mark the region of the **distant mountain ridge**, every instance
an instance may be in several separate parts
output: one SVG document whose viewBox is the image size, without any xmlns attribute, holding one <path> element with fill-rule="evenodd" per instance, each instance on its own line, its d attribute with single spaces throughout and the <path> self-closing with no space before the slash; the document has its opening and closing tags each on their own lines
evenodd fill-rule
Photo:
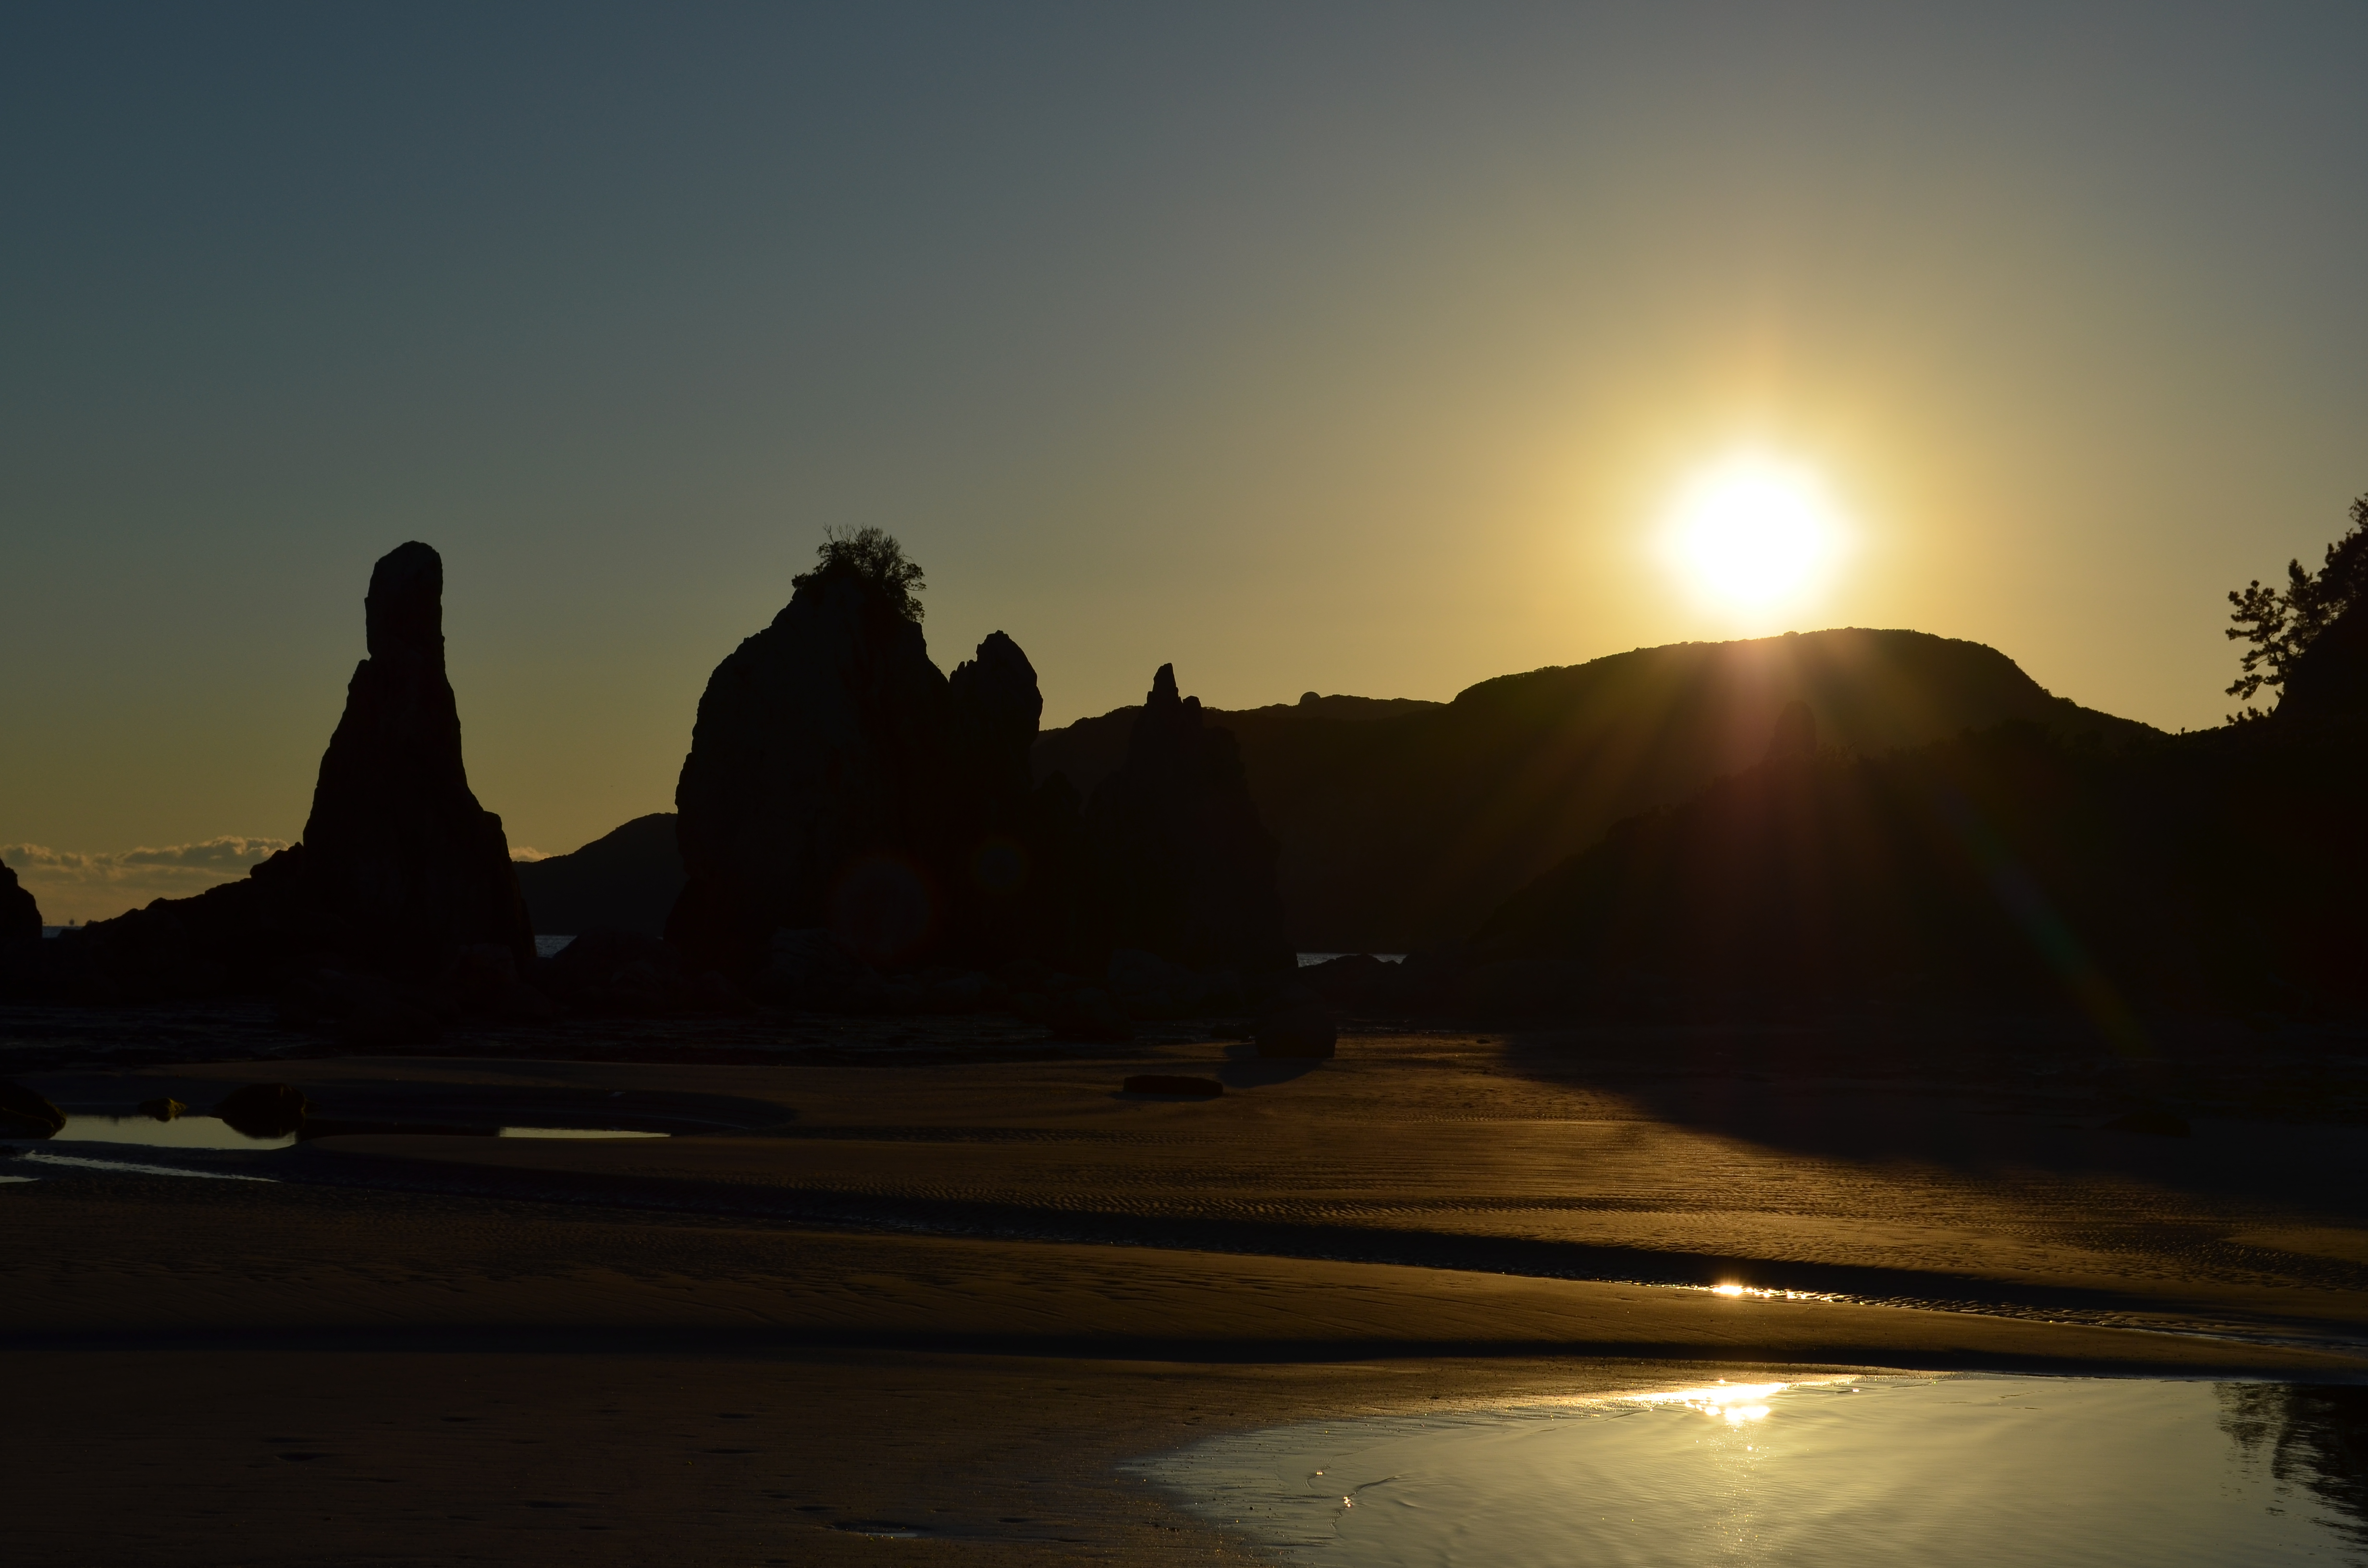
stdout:
<svg viewBox="0 0 2368 1568">
<path fill-rule="evenodd" d="M 604 929 L 631 931 L 655 939 L 663 935 L 666 918 L 687 877 L 677 842 L 675 813 L 660 812 L 635 818 L 572 853 L 517 864 L 518 878 L 538 933 L 566 936 Z"/>
<path fill-rule="evenodd" d="M 1310 950 L 1399 951 L 1463 940 L 1519 887 L 1597 840 L 1614 821 L 1681 799 L 1715 778 L 1758 764 L 1786 704 L 1805 701 L 1827 744 L 1873 756 L 2018 720 L 2110 748 L 2160 734 L 2149 726 L 2082 707 L 2045 690 L 2003 653 L 1986 645 L 1907 631 L 1841 629 L 1738 642 L 1671 644 L 1482 681 L 1443 705 L 1336 698 L 1209 715 L 1235 733 L 1259 813 L 1282 846 L 1281 887 L 1295 947 Z M 1062 771 L 1084 790 L 1104 772 L 1134 710 L 1123 709 L 1040 735 L 1031 755 L 1039 778 Z"/>
<path fill-rule="evenodd" d="M 1913 631 L 1846 629 L 1732 642 L 1671 644 L 1482 681 L 1447 702 L 1310 694 L 1296 703 L 1208 713 L 1209 722 L 1235 733 L 1259 817 L 1281 844 L 1281 886 L 1292 944 L 1302 950 L 1402 951 L 1464 941 L 1518 889 L 1599 841 L 1613 822 L 1683 800 L 1713 779 L 1759 765 L 1786 704 L 1804 701 L 1826 744 L 1873 756 L 2019 720 L 2112 750 L 2161 733 L 2050 694 L 1995 648 Z M 683 881 L 671 813 L 651 813 L 571 854 L 518 868 L 538 931 L 561 934 L 610 926 L 656 935 Z M 1140 708 L 1127 707 L 1039 734 L 1030 756 L 1038 780 L 1061 771 L 1085 794 L 1118 766 Z"/>
</svg>

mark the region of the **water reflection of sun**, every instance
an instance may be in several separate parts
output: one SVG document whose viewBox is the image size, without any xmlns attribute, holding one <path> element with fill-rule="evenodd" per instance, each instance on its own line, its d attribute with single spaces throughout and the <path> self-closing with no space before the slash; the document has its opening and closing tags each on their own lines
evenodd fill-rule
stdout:
<svg viewBox="0 0 2368 1568">
<path fill-rule="evenodd" d="M 1765 1419 L 1771 1410 L 1766 1401 L 1793 1385 L 1782 1381 L 1744 1384 L 1726 1383 L 1632 1396 L 1636 1403 L 1649 1405 L 1678 1406 L 1722 1419 L 1732 1426 Z"/>
</svg>

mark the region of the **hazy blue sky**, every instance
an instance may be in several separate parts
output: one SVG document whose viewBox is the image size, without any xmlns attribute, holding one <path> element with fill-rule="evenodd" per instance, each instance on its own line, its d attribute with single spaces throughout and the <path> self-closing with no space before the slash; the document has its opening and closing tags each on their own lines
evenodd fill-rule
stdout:
<svg viewBox="0 0 2368 1568">
<path fill-rule="evenodd" d="M 2223 592 L 2331 539 L 2368 479 L 2367 6 L 23 6 L 0 10 L 0 841 L 99 855 L 234 835 L 294 837 L 361 638 L 360 596 L 373 558 L 415 536 L 446 556 L 449 646 L 474 786 L 520 844 L 559 850 L 668 803 L 706 673 L 780 607 L 825 525 L 884 525 L 928 567 L 930 644 L 946 668 L 999 627 L 1034 658 L 1053 723 L 1137 699 L 1160 661 L 1224 707 L 1331 691 L 1443 697 L 1484 676 L 1668 641 L 1832 624 L 1907 625 L 1997 644 L 2060 694 L 2167 726 L 2213 723 L 2227 708 Z M 1853 525 L 1857 549 L 1823 595 L 1747 618 L 1700 607 L 1648 548 L 1678 487 L 1740 443 L 1814 467 Z"/>
</svg>

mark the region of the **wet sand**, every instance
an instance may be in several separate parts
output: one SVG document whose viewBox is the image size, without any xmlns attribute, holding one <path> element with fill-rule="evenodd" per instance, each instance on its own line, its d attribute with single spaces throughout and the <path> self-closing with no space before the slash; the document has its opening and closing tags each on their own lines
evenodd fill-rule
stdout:
<svg viewBox="0 0 2368 1568">
<path fill-rule="evenodd" d="M 2368 1229 L 2345 1182 L 2368 1142 L 2351 1126 L 2209 1119 L 2187 1140 L 2108 1135 L 2060 1106 L 1986 1099 L 1932 1081 L 1824 1082 L 1806 1108 L 1609 1071 L 1536 1070 L 1534 1040 L 1352 1037 L 1338 1061 L 1297 1073 L 1191 1041 L 1037 1061 L 724 1065 L 427 1058 L 211 1063 L 27 1075 L 72 1109 L 276 1076 L 301 1083 L 326 1118 L 414 1123 L 503 1119 L 537 1105 L 700 1135 L 585 1143 L 371 1132 L 193 1163 L 288 1178 L 269 1185 L 14 1165 L 44 1180 L 0 1187 L 0 1369 L 12 1392 L 5 1456 L 13 1492 L 46 1501 L 14 1523 L 28 1561 L 239 1562 L 523 1561 L 565 1552 L 592 1562 L 1167 1561 L 1246 1554 L 1111 1468 L 1223 1426 L 1838 1366 L 2355 1378 L 2368 1303 Z M 1127 1097 L 1117 1080 L 1144 1067 L 1228 1075 L 1234 1092 L 1204 1104 Z M 1736 1281 L 1972 1310 L 1729 1297 L 1635 1279 Z M 923 1539 L 878 1540 L 848 1526 L 916 1528 Z"/>
</svg>

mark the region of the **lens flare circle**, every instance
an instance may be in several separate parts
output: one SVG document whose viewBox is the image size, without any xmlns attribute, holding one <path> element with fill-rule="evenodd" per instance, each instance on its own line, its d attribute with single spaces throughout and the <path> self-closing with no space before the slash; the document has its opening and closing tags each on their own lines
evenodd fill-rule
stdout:
<svg viewBox="0 0 2368 1568">
<path fill-rule="evenodd" d="M 1699 474 L 1679 493 L 1664 540 L 1676 570 L 1705 598 L 1736 608 L 1766 608 L 1799 599 L 1820 584 L 1841 551 L 1844 530 L 1818 476 L 1804 467 L 1758 454 L 1733 457 Z"/>
</svg>

